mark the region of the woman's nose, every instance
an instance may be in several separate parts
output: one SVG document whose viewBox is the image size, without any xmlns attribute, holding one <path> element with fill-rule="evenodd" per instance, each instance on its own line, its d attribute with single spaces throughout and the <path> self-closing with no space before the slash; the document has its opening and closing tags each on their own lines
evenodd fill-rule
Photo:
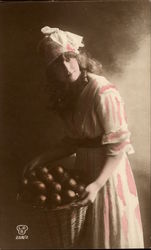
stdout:
<svg viewBox="0 0 151 250">
<path fill-rule="evenodd" d="M 66 72 L 71 72 L 72 71 L 70 63 L 66 61 L 63 62 L 65 69 L 68 71 Z"/>
</svg>

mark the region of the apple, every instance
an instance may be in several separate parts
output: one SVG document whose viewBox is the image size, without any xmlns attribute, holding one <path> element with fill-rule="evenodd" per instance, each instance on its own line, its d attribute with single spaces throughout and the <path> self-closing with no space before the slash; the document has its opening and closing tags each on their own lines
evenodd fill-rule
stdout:
<svg viewBox="0 0 151 250">
<path fill-rule="evenodd" d="M 76 195 L 74 191 L 72 190 L 67 190 L 67 196 L 72 199 L 75 198 Z"/>
<path fill-rule="evenodd" d="M 52 188 L 57 192 L 61 192 L 62 188 L 61 184 L 57 182 L 53 181 L 52 184 Z"/>
<path fill-rule="evenodd" d="M 61 179 L 60 177 L 60 182 L 64 183 L 63 182 L 65 183 L 66 181 L 67 183 L 70 178 L 70 174 L 68 172 L 64 171 L 64 173 L 62 177 Z"/>
<path fill-rule="evenodd" d="M 83 193 L 85 189 L 85 185 L 83 184 L 78 184 L 76 188 L 76 191 L 80 194 L 82 194 Z"/>
<path fill-rule="evenodd" d="M 75 179 L 71 178 L 70 178 L 68 182 L 68 186 L 69 185 L 71 189 L 75 190 L 77 186 L 77 183 Z"/>
<path fill-rule="evenodd" d="M 38 207 L 43 207 L 45 205 L 47 198 L 45 195 L 39 195 L 35 197 L 33 203 L 33 205 L 40 206 Z"/>
<path fill-rule="evenodd" d="M 45 194 L 46 192 L 46 186 L 43 182 L 39 181 L 34 181 L 30 184 L 30 188 L 32 192 L 37 193 Z"/>
<path fill-rule="evenodd" d="M 48 167 L 42 167 L 41 170 L 42 173 L 47 174 L 49 171 Z"/>
<path fill-rule="evenodd" d="M 54 176 L 56 180 L 62 181 L 64 176 L 64 170 L 62 166 L 53 166 L 53 167 L 49 172 Z"/>
<path fill-rule="evenodd" d="M 62 178 L 64 175 L 64 170 L 62 166 L 57 166 L 56 168 L 55 166 L 55 171 L 56 175 L 58 178 Z"/>
<path fill-rule="evenodd" d="M 72 190 L 65 190 L 64 193 L 64 201 L 65 203 L 69 203 L 73 201 L 73 199 L 74 201 L 77 196 L 76 193 Z"/>
<path fill-rule="evenodd" d="M 58 193 L 54 193 L 51 195 L 51 199 L 50 200 L 52 204 L 51 205 L 57 206 L 61 204 L 62 202 L 61 194 L 60 196 Z"/>
<path fill-rule="evenodd" d="M 54 180 L 54 178 L 52 174 L 48 173 L 44 175 L 43 174 L 42 180 L 44 181 L 46 185 L 52 185 L 52 184 Z"/>
<path fill-rule="evenodd" d="M 41 174 L 48 174 L 49 170 L 47 167 L 39 167 L 41 168 L 37 168 L 37 172 L 39 172 Z"/>
<path fill-rule="evenodd" d="M 46 173 L 47 175 L 49 171 L 47 167 L 41 167 L 37 168 L 36 172 L 38 177 L 40 178 L 44 176 Z"/>
</svg>

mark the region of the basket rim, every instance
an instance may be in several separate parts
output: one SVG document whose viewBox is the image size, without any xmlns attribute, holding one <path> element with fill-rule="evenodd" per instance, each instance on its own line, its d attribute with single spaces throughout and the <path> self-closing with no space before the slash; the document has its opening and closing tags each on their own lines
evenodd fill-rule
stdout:
<svg viewBox="0 0 151 250">
<path fill-rule="evenodd" d="M 35 205 L 30 203 L 26 203 L 22 200 L 19 199 L 20 195 L 20 193 L 17 193 L 16 198 L 17 202 L 21 202 L 21 203 L 25 204 L 34 209 L 39 209 L 45 211 L 54 211 L 65 210 L 69 209 L 68 210 L 75 208 L 78 208 L 87 206 L 89 205 L 82 206 L 78 205 L 77 202 L 79 200 L 75 200 L 67 204 L 60 206 L 56 206 L 58 207 L 52 208 L 50 206 L 50 208 L 46 206 L 42 207 L 38 206 Z"/>
</svg>

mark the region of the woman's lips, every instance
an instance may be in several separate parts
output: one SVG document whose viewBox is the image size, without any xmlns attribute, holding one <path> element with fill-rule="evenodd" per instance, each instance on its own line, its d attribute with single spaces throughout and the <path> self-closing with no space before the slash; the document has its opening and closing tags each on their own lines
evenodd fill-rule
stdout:
<svg viewBox="0 0 151 250">
<path fill-rule="evenodd" d="M 74 72 L 74 71 L 72 72 L 68 72 L 68 74 L 66 75 L 71 76 Z"/>
</svg>

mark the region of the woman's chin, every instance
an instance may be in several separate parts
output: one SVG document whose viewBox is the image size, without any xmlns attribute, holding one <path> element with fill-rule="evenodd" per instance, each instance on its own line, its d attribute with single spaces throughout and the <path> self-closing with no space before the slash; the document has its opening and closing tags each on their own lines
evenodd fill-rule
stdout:
<svg viewBox="0 0 151 250">
<path fill-rule="evenodd" d="M 76 82 L 79 78 L 80 75 L 78 74 L 74 74 L 69 76 L 68 75 L 67 81 L 71 83 L 72 83 Z"/>
</svg>

